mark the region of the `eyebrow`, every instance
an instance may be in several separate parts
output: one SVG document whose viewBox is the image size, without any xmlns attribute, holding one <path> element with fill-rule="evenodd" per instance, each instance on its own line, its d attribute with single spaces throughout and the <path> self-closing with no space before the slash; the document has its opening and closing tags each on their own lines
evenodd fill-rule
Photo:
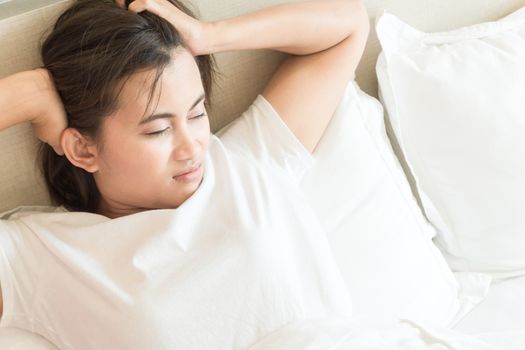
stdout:
<svg viewBox="0 0 525 350">
<path fill-rule="evenodd" d="M 142 125 L 148 123 L 157 119 L 169 118 L 173 118 L 173 114 L 169 113 L 162 113 L 160 114 L 154 114 L 147 117 L 143 119 L 139 122 L 139 125 Z M 196 107 L 199 103 L 203 101 L 205 97 L 205 93 L 202 93 L 193 104 L 190 109 L 191 110 Z"/>
</svg>

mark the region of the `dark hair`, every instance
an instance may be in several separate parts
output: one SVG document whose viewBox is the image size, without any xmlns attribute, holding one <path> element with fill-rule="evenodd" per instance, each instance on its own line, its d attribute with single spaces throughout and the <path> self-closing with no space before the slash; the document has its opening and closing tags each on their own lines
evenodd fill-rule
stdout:
<svg viewBox="0 0 525 350">
<path fill-rule="evenodd" d="M 152 69 L 156 72 L 150 92 L 150 102 L 164 68 L 170 63 L 172 50 L 183 45 L 179 34 L 171 24 L 163 19 L 146 11 L 136 14 L 118 7 L 113 0 L 78 0 L 58 18 L 49 36 L 43 42 L 41 50 L 43 65 L 51 74 L 67 114 L 68 126 L 101 143 L 99 130 L 104 118 L 116 110 L 118 106 L 118 97 L 124 82 L 134 73 L 141 70 Z M 51 199 L 55 205 L 61 205 L 71 211 L 97 212 L 101 196 L 92 174 L 71 164 L 66 156 L 58 156 L 48 144 L 42 144 L 38 154 L 40 164 Z M 210 96 L 214 70 L 214 60 L 211 55 L 195 56 L 206 94 Z M 185 13 L 195 17 L 191 11 L 177 0 L 168 0 Z"/>
</svg>

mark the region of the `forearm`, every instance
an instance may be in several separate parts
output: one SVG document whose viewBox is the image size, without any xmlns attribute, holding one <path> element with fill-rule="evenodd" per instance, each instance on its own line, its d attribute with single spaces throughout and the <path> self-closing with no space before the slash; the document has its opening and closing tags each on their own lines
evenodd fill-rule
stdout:
<svg viewBox="0 0 525 350">
<path fill-rule="evenodd" d="M 199 54 L 206 54 L 227 51 L 251 49 L 272 49 L 298 55 L 304 55 L 322 51 L 335 45 L 351 35 L 358 27 L 366 13 L 360 0 L 333 0 L 305 2 L 284 4 L 266 8 L 250 13 L 229 19 L 205 24 L 208 42 Z"/>
<path fill-rule="evenodd" d="M 34 91 L 30 91 L 29 87 L 33 86 L 36 78 L 38 78 L 34 71 L 26 71 L 17 73 L 0 80 L 0 130 L 2 130 L 19 123 L 29 121 L 34 117 L 33 113 L 35 102 L 36 104 Z"/>
</svg>

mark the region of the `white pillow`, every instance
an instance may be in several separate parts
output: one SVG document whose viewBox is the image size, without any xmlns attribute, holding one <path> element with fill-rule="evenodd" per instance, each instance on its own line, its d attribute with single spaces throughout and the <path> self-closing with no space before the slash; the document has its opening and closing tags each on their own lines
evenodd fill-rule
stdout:
<svg viewBox="0 0 525 350">
<path fill-rule="evenodd" d="M 460 288 L 442 255 L 432 242 L 435 231 L 425 219 L 413 196 L 403 171 L 393 152 L 385 131 L 382 107 L 378 101 L 362 92 L 355 82 L 350 82 L 340 104 L 313 155 L 315 159 L 313 168 L 304 175 L 301 185 L 309 202 L 316 212 L 326 231 L 336 259 L 351 294 L 355 312 L 374 319 L 405 318 L 446 326 L 455 323 L 470 306 L 460 312 L 465 300 L 474 295 L 481 296 L 488 286 L 488 280 L 481 278 L 465 278 L 465 283 L 477 285 L 466 288 Z M 477 290 L 468 295 L 460 295 L 460 290 Z"/>
<path fill-rule="evenodd" d="M 499 21 L 479 24 L 447 32 L 429 34 L 414 29 L 391 14 L 383 14 L 376 23 L 376 30 L 383 49 L 377 65 L 377 70 L 382 100 L 390 117 L 395 134 L 415 180 L 427 217 L 437 229 L 438 234 L 435 241 L 444 252 L 449 263 L 454 270 L 487 272 L 498 278 L 525 274 L 525 8 L 522 9 Z"/>
</svg>

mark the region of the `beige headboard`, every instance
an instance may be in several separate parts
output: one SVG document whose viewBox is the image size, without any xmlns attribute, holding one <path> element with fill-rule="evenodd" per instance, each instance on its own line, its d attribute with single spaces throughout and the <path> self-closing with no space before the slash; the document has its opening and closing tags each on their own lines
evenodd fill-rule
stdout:
<svg viewBox="0 0 525 350">
<path fill-rule="evenodd" d="M 39 57 L 38 46 L 45 31 L 49 29 L 57 15 L 69 4 L 71 0 L 7 0 L 6 2 L 0 1 L 0 78 L 19 71 L 33 68 L 39 66 Z M 215 90 L 212 100 L 214 106 L 210 112 L 212 130 L 216 131 L 238 116 L 244 111 L 265 84 L 283 57 L 283 54 L 267 51 L 253 51 L 251 52 L 231 52 L 217 55 L 218 68 L 222 73 Z M 525 0 L 493 0 L 487 1 L 471 0 L 365 0 L 373 25 L 375 16 L 385 9 L 420 29 L 428 31 L 446 30 L 478 22 L 497 19 L 525 5 Z M 21 205 L 48 205 L 49 199 L 35 165 L 35 147 L 37 142 L 32 135 L 29 125 L 23 124 L 0 132 L 0 212 Z M 204 20 L 227 18 L 258 8 L 288 1 L 280 0 L 192 0 Z M 375 34 L 372 30 L 364 56 L 356 74 L 356 80 L 364 91 L 377 97 L 377 83 L 375 75 L 375 65 L 379 51 L 379 45 Z"/>
</svg>

